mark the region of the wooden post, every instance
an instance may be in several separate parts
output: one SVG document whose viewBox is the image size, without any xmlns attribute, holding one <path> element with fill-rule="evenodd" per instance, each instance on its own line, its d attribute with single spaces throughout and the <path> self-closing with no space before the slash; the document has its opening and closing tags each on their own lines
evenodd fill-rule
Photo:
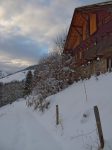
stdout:
<svg viewBox="0 0 112 150">
<path fill-rule="evenodd" d="M 59 108 L 57 104 L 56 107 L 56 125 L 59 125 Z"/>
<path fill-rule="evenodd" d="M 94 111 L 96 120 L 96 124 L 97 126 L 98 132 L 100 143 L 101 148 L 103 149 L 104 147 L 104 139 L 102 129 L 100 118 L 99 111 L 97 106 L 94 106 Z"/>
</svg>

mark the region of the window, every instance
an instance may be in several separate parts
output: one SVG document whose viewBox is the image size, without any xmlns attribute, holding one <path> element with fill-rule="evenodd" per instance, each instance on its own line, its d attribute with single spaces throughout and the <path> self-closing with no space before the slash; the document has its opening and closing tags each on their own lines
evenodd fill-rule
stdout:
<svg viewBox="0 0 112 150">
<path fill-rule="evenodd" d="M 90 35 L 91 35 L 95 32 L 97 28 L 96 23 L 96 14 L 90 14 Z"/>
</svg>

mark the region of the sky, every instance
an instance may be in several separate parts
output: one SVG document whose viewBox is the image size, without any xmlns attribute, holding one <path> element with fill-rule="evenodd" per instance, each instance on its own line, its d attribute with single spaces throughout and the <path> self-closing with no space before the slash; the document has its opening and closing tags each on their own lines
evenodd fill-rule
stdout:
<svg viewBox="0 0 112 150">
<path fill-rule="evenodd" d="M 69 28 L 73 13 L 75 8 L 80 6 L 98 2 L 102 2 L 104 0 L 0 0 L 0 70 L 2 70 L 8 72 L 14 72 L 21 69 L 25 68 L 28 66 L 33 65 L 38 63 L 40 58 L 49 53 L 53 48 L 54 39 L 61 33 L 68 28 Z"/>
</svg>

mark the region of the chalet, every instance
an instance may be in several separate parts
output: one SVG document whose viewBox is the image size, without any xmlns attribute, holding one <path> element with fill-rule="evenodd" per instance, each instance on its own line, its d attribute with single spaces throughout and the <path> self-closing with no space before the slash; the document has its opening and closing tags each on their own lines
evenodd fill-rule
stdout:
<svg viewBox="0 0 112 150">
<path fill-rule="evenodd" d="M 105 72 L 109 69 L 111 72 L 112 64 L 112 1 L 107 1 L 109 2 L 105 2 L 91 5 L 80 7 L 75 9 L 71 23 L 67 37 L 65 44 L 64 51 L 64 53 L 70 53 L 73 57 L 74 55 L 75 62 L 74 66 L 82 66 L 90 64 L 92 64 L 93 70 L 96 71 L 96 67 L 98 70 L 98 66 L 101 72 Z"/>
</svg>

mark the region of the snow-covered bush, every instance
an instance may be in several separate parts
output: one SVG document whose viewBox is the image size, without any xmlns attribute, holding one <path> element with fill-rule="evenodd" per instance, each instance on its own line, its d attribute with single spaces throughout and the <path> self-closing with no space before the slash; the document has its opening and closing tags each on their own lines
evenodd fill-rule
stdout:
<svg viewBox="0 0 112 150">
<path fill-rule="evenodd" d="M 29 107 L 33 106 L 35 111 L 36 110 L 38 109 L 40 111 L 44 112 L 45 109 L 48 109 L 50 103 L 51 102 L 43 98 L 43 97 L 40 93 L 39 95 L 33 96 L 31 95 L 26 98 L 26 105 Z"/>
<path fill-rule="evenodd" d="M 71 58 L 71 56 L 67 55 L 62 55 L 54 54 L 50 56 L 41 60 L 34 73 L 34 82 L 33 80 L 34 91 L 38 92 L 35 94 L 40 94 L 45 98 L 49 96 L 58 92 L 67 87 L 74 82 L 73 75 L 73 69 L 70 68 Z"/>
<path fill-rule="evenodd" d="M 56 53 L 55 53 L 41 59 L 34 72 L 33 83 L 33 88 L 32 86 L 33 91 L 31 92 L 34 92 L 36 96 L 37 95 L 41 94 L 43 98 L 44 99 L 49 96 L 55 94 L 60 91 L 66 88 L 74 82 L 78 82 L 79 80 L 83 80 L 83 79 L 91 77 L 86 67 L 75 67 L 75 58 L 72 56 L 68 54 L 64 54 L 60 55 Z"/>
</svg>

